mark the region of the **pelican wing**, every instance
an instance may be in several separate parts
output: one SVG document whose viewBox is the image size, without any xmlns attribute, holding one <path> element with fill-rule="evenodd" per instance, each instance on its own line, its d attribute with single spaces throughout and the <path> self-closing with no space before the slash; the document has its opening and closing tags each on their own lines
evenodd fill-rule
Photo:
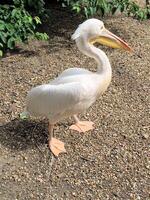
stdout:
<svg viewBox="0 0 150 200">
<path fill-rule="evenodd" d="M 76 106 L 75 105 L 82 101 L 85 97 L 84 87 L 83 84 L 77 82 L 73 82 L 73 83 L 62 84 L 56 85 L 52 85 L 48 84 L 39 86 L 32 89 L 29 93 L 27 97 L 27 110 L 28 110 L 30 114 L 37 116 L 46 116 L 60 114 L 72 109 Z"/>
<path fill-rule="evenodd" d="M 50 80 L 50 84 L 55 85 L 66 83 L 73 82 L 73 78 L 74 76 L 75 80 L 77 80 L 77 76 L 80 75 L 88 75 L 93 73 L 85 69 L 79 68 L 71 68 L 69 69 L 68 69 L 62 72 L 58 77 L 51 81 Z"/>
<path fill-rule="evenodd" d="M 58 77 L 71 76 L 85 74 L 89 74 L 93 73 L 88 70 L 83 68 L 78 68 L 74 67 L 76 68 L 70 68 L 62 72 Z"/>
</svg>

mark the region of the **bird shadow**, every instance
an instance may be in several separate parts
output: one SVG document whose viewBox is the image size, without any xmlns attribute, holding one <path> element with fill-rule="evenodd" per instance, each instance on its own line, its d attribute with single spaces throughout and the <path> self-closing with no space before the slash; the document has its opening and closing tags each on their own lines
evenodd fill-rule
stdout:
<svg viewBox="0 0 150 200">
<path fill-rule="evenodd" d="M 47 140 L 47 132 L 45 124 L 47 124 L 43 121 L 38 121 L 40 122 L 32 121 L 15 119 L 0 127 L 2 128 L 1 129 L 1 133 L 0 138 L 1 144 L 8 148 L 12 150 L 23 150 L 28 148 L 32 148 L 36 147 L 37 144 L 46 144 Z"/>
<path fill-rule="evenodd" d="M 45 144 L 46 146 L 48 143 L 48 121 L 44 120 L 30 120 L 32 121 L 26 120 L 21 120 L 17 118 L 5 124 L 0 127 L 1 131 L 0 138 L 1 145 L 5 146 L 5 147 L 10 149 L 14 151 L 15 150 L 23 150 L 31 148 L 36 148 L 41 145 Z M 67 122 L 68 123 L 58 123 L 56 128 L 55 126 L 55 131 L 57 134 L 57 127 L 63 126 L 63 128 L 71 124 Z"/>
</svg>

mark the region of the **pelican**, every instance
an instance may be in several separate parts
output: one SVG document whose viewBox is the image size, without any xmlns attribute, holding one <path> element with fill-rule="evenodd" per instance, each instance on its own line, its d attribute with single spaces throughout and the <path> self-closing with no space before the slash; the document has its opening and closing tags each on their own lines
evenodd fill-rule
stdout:
<svg viewBox="0 0 150 200">
<path fill-rule="evenodd" d="M 77 114 L 81 113 L 88 109 L 96 100 L 97 98 L 105 92 L 111 82 L 112 72 L 111 66 L 108 58 L 104 52 L 98 48 L 94 46 L 95 43 L 99 43 L 113 48 L 117 48 L 124 49 L 128 51 L 132 51 L 128 44 L 118 37 L 106 29 L 103 22 L 97 19 L 93 18 L 85 21 L 81 24 L 77 28 L 72 36 L 72 40 L 74 40 L 79 50 L 84 54 L 96 60 L 97 66 L 97 72 L 92 72 L 86 69 L 80 68 L 71 68 L 64 71 L 56 78 L 49 83 L 38 86 L 30 90 L 27 96 L 27 104 L 26 108 L 28 113 L 34 116 L 40 116 L 48 118 L 49 122 L 49 140 L 48 144 L 50 149 L 55 156 L 59 156 L 59 153 L 66 152 L 63 142 L 58 139 L 54 138 L 53 133 L 54 125 L 59 121 L 68 117 L 73 116 L 75 121 L 75 123 L 69 128 L 79 132 L 85 132 L 93 129 L 93 122 L 89 121 L 81 121 L 77 116 Z"/>
</svg>

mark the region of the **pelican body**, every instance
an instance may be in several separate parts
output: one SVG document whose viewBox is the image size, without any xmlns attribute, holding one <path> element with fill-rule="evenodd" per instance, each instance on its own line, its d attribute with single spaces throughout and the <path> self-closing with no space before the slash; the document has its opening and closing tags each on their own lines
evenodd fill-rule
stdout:
<svg viewBox="0 0 150 200">
<path fill-rule="evenodd" d="M 98 96 L 104 92 L 107 88 L 111 80 L 111 70 L 109 75 L 105 81 L 105 77 L 101 76 L 101 79 L 99 74 L 90 72 L 86 70 L 78 68 L 72 68 L 67 70 L 66 70 L 57 78 L 48 84 L 38 86 L 32 89 L 29 93 L 27 98 L 28 102 L 28 106 L 27 108 L 30 114 L 36 116 L 46 116 L 51 124 L 54 124 L 59 121 L 63 119 L 83 112 L 91 106 L 96 100 Z"/>
<path fill-rule="evenodd" d="M 85 132 L 89 130 L 93 129 L 93 122 L 81 121 L 77 118 L 77 114 L 81 113 L 87 110 L 96 100 L 96 99 L 106 91 L 111 81 L 112 71 L 110 63 L 108 58 L 104 52 L 98 48 L 93 45 L 97 42 L 114 48 L 120 48 L 125 49 L 129 51 L 131 50 L 127 43 L 126 43 L 118 37 L 107 30 L 104 26 L 103 22 L 97 19 L 89 19 L 79 25 L 79 26 L 72 36 L 72 39 L 75 40 L 77 46 L 80 51 L 84 54 L 92 58 L 94 58 L 97 63 L 97 72 L 92 72 L 88 70 L 81 68 L 71 68 L 64 71 L 56 78 L 50 82 L 50 83 L 38 86 L 32 89 L 29 92 L 27 96 L 27 110 L 31 115 L 38 116 L 47 117 L 49 121 L 49 146 L 54 155 L 56 156 L 60 153 L 66 151 L 64 147 L 64 143 L 57 139 L 53 138 L 52 133 L 53 125 L 59 121 L 70 116 L 74 116 L 76 123 L 70 127 L 70 128 L 79 132 Z"/>
</svg>

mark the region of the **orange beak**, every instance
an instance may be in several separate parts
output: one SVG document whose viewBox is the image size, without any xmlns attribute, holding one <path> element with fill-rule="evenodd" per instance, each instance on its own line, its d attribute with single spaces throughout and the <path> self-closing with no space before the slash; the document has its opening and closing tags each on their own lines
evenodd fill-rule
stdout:
<svg viewBox="0 0 150 200">
<path fill-rule="evenodd" d="M 132 50 L 127 43 L 117 36 L 106 29 L 104 28 L 100 35 L 101 36 L 98 36 L 94 38 L 90 39 L 89 43 L 90 42 L 92 44 L 97 43 L 97 42 L 104 45 L 114 48 L 118 48 L 126 50 L 131 52 Z"/>
</svg>

